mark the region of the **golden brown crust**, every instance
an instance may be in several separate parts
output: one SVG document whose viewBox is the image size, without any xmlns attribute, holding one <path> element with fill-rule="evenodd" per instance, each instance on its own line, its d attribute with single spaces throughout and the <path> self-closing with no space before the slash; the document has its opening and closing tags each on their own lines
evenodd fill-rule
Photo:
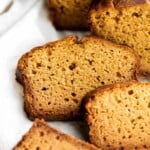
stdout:
<svg viewBox="0 0 150 150">
<path fill-rule="evenodd" d="M 27 142 L 30 137 L 34 136 L 34 132 L 36 130 L 41 129 L 43 131 L 47 132 L 48 135 L 49 133 L 49 135 L 53 133 L 54 134 L 58 136 L 59 136 L 60 140 L 64 140 L 68 142 L 69 143 L 70 143 L 75 146 L 77 147 L 79 146 L 84 148 L 82 149 L 93 150 L 98 150 L 98 148 L 97 148 L 93 145 L 75 138 L 75 137 L 65 134 L 53 128 L 46 124 L 46 122 L 42 119 L 43 120 L 37 119 L 36 119 L 33 124 L 29 131 L 23 136 L 21 141 L 13 148 L 13 150 L 17 150 L 22 144 L 22 143 L 26 141 Z M 50 146 L 54 146 L 54 149 L 56 149 L 55 145 L 56 146 L 57 146 L 54 142 L 53 145 Z M 31 135 L 32 133 L 33 135 Z M 37 146 L 39 146 L 38 144 Z"/>
<path fill-rule="evenodd" d="M 95 95 L 99 94 L 97 93 L 102 93 L 106 91 L 110 91 L 115 88 L 118 87 L 116 88 L 121 87 L 127 87 L 132 84 L 135 83 L 141 83 L 135 80 L 133 80 L 129 82 L 118 83 L 109 85 L 106 85 L 102 87 L 100 87 L 88 93 L 87 94 L 84 98 L 84 99 L 83 103 L 84 101 L 83 107 L 84 105 L 86 109 L 87 102 L 88 103 L 93 100 L 91 99 L 94 99 Z"/>
</svg>

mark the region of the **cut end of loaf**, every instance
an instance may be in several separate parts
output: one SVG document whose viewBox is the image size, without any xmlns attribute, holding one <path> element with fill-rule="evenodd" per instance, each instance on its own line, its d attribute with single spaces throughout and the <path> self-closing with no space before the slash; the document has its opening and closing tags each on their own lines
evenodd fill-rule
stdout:
<svg viewBox="0 0 150 150">
<path fill-rule="evenodd" d="M 97 148 L 92 145 L 85 142 L 77 139 L 71 136 L 65 134 L 47 125 L 45 121 L 43 120 L 36 119 L 33 124 L 33 125 L 29 131 L 25 134 L 22 139 L 13 149 L 14 150 L 51 150 L 49 149 L 58 150 L 65 150 L 63 149 L 72 150 L 82 149 L 89 150 L 97 150 Z"/>
<path fill-rule="evenodd" d="M 143 4 L 136 4 L 131 6 L 117 7 L 118 6 L 112 7 L 111 5 L 108 7 L 104 7 L 102 4 L 101 7 L 97 8 L 91 10 L 89 19 L 91 30 L 92 33 L 98 36 L 116 43 L 126 45 L 132 48 L 137 52 L 141 59 L 140 74 L 140 76 L 143 76 L 150 77 L 150 51 L 149 53 L 150 45 L 150 27 L 149 29 L 150 23 L 150 14 L 149 16 L 150 8 L 150 4 L 146 3 Z M 140 3 L 142 2 L 143 3 L 143 1 L 139 1 Z"/>
<path fill-rule="evenodd" d="M 89 134 L 91 142 L 96 145 L 105 149 L 117 149 L 122 148 L 126 150 L 131 149 L 149 149 L 150 147 L 149 139 L 150 139 L 149 121 L 150 121 L 149 117 L 150 113 L 150 83 L 128 82 L 130 83 L 115 84 L 102 89 L 98 89 L 87 97 L 87 102 L 85 107 L 87 114 L 87 122 L 89 126 Z"/>
<path fill-rule="evenodd" d="M 131 80 L 136 79 L 136 74 L 138 66 L 138 60 L 136 56 L 131 49 L 118 45 L 112 43 L 95 37 L 88 36 L 79 41 L 78 41 L 76 36 L 70 36 L 66 38 L 55 42 L 49 43 L 43 46 L 36 48 L 32 50 L 28 53 L 23 56 L 19 61 L 18 66 L 19 75 L 23 81 L 24 90 L 25 98 L 25 109 L 30 119 L 34 121 L 34 118 L 43 118 L 46 120 L 66 120 L 81 119 L 82 114 L 80 108 L 82 100 L 86 93 L 98 87 L 118 82 L 127 81 Z"/>
</svg>

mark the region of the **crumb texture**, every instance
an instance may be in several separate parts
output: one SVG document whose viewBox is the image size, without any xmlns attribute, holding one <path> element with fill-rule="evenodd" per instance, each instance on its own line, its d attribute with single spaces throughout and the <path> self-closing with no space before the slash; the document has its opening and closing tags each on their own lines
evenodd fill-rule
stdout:
<svg viewBox="0 0 150 150">
<path fill-rule="evenodd" d="M 89 127 L 89 134 L 91 142 L 96 145 L 105 149 L 115 149 L 134 150 L 132 149 L 139 150 L 150 150 L 150 83 L 138 83 L 134 82 L 134 83 L 117 84 L 102 90 L 98 90 L 90 96 L 86 105 L 87 116 L 87 120 Z"/>
<path fill-rule="evenodd" d="M 128 48 L 120 46 L 115 45 L 111 43 L 97 38 L 91 37 L 85 37 L 79 42 L 73 35 L 62 40 L 52 43 L 50 43 L 42 47 L 37 48 L 26 54 L 19 60 L 18 69 L 23 79 L 25 96 L 25 109 L 28 114 L 30 119 L 39 118 L 44 118 L 47 120 L 64 120 L 78 118 L 80 115 L 80 107 L 82 99 L 86 94 L 88 92 L 100 86 L 106 85 L 118 82 L 127 81 L 134 79 L 136 79 L 135 74 L 137 66 L 137 60 L 135 55 Z"/>
<path fill-rule="evenodd" d="M 126 45 L 132 48 L 138 53 L 141 58 L 141 63 L 140 74 L 146 76 L 150 76 L 150 27 L 149 29 L 150 23 L 150 2 L 149 4 L 144 3 L 144 2 L 144 0 L 138 1 L 129 0 L 128 2 L 123 1 L 120 5 L 121 5 L 119 8 L 119 3 L 120 1 L 113 5 L 115 5 L 116 6 L 104 7 L 102 6 L 96 9 L 91 11 L 90 16 L 90 20 L 91 30 L 94 34 L 104 38 L 112 41 L 116 43 Z M 124 4 L 128 4 L 127 3 L 132 4 L 132 6 L 129 7 Z M 134 6 L 132 3 L 138 3 L 138 4 L 134 4 Z M 110 3 L 112 2 L 109 0 L 109 4 Z M 139 3 L 143 3 L 145 4 L 139 4 Z M 125 7 L 121 6 L 123 5 L 127 7 Z"/>
<path fill-rule="evenodd" d="M 76 139 L 75 138 L 68 135 L 62 133 L 48 126 L 45 122 L 38 120 L 37 119 L 34 123 L 34 124 L 30 130 L 17 145 L 18 146 L 15 146 L 13 150 L 98 150 L 98 148 L 97 148 L 92 145 L 80 140 Z"/>
<path fill-rule="evenodd" d="M 62 0 L 64 1 L 58 0 L 48 0 L 50 9 L 51 17 L 54 24 L 57 28 L 64 29 L 81 29 L 85 28 L 85 30 L 88 26 L 87 19 L 87 15 L 92 2 L 92 0 L 83 0 L 85 1 L 77 0 Z"/>
</svg>

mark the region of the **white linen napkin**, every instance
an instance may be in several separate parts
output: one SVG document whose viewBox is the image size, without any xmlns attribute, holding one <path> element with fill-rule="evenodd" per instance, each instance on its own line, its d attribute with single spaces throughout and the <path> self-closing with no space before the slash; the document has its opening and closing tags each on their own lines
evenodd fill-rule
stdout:
<svg viewBox="0 0 150 150">
<path fill-rule="evenodd" d="M 19 20 L 27 13 L 25 12 L 28 12 L 31 7 L 32 9 L 32 6 L 39 0 L 0 0 L 0 36 L 4 33 L 10 28 Z"/>
</svg>

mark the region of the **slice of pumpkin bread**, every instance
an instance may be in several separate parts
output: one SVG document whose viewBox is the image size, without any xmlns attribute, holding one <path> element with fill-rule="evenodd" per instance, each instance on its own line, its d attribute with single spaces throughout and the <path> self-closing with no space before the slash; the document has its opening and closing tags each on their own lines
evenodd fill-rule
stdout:
<svg viewBox="0 0 150 150">
<path fill-rule="evenodd" d="M 89 135 L 91 143 L 95 144 L 96 146 L 101 147 L 106 150 L 109 149 L 119 150 L 117 149 L 132 150 L 134 149 L 139 150 L 150 150 L 150 83 L 129 82 L 129 83 L 116 84 L 102 88 L 97 89 L 96 91 L 92 92 L 85 98 L 86 104 L 85 103 L 86 113 L 86 119 L 89 126 Z"/>
<path fill-rule="evenodd" d="M 84 141 L 79 140 L 71 136 L 65 134 L 49 126 L 42 120 L 36 120 L 31 128 L 25 135 L 22 139 L 13 149 L 14 150 L 98 150 L 98 148 L 97 148 L 91 144 L 89 144 Z"/>
<path fill-rule="evenodd" d="M 64 1 L 56 0 L 48 0 L 48 6 L 49 4 L 51 18 L 53 23 L 57 29 L 67 29 L 76 30 L 87 29 L 88 27 L 87 19 L 88 13 L 89 10 L 92 2 L 92 0 L 83 0 L 85 1 L 79 0 L 62 0 Z"/>
<path fill-rule="evenodd" d="M 145 76 L 150 77 L 150 1 L 148 0 L 126 0 L 128 1 L 122 0 L 102 0 L 95 8 L 90 11 L 89 19 L 91 31 L 93 34 L 119 44 L 123 44 L 128 46 L 132 48 L 138 53 L 141 58 L 141 65 L 139 74 L 143 76 Z"/>
<path fill-rule="evenodd" d="M 55 42 L 49 43 L 43 46 L 35 48 L 21 58 L 18 63 L 17 76 L 18 80 L 23 84 L 24 88 L 25 106 L 25 110 L 32 121 L 35 118 L 43 118 L 46 120 L 67 120 L 80 119 L 81 114 L 80 107 L 82 99 L 86 94 L 88 92 L 100 86 L 106 85 L 118 82 L 127 81 L 134 79 L 136 79 L 136 71 L 138 67 L 139 62 L 136 56 L 131 49 L 122 46 L 116 45 L 110 42 L 94 37 L 85 37 L 79 42 L 75 36 L 70 36 L 63 39 Z"/>
</svg>

